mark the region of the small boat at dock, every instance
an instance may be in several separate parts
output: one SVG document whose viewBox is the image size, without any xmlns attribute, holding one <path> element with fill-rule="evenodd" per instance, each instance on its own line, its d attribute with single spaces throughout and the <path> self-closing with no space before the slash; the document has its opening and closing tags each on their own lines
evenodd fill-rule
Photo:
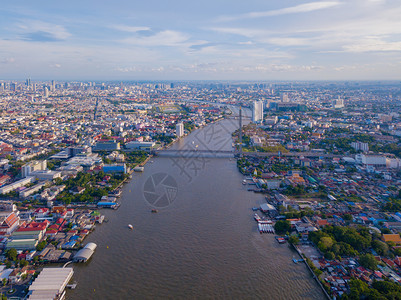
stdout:
<svg viewBox="0 0 401 300">
<path fill-rule="evenodd" d="M 254 215 L 254 219 L 259 222 L 260 220 L 261 222 L 261 217 L 256 213 Z"/>
<path fill-rule="evenodd" d="M 277 236 L 275 237 L 278 243 L 280 244 L 284 244 L 286 241 L 283 237 L 279 237 Z"/>
</svg>

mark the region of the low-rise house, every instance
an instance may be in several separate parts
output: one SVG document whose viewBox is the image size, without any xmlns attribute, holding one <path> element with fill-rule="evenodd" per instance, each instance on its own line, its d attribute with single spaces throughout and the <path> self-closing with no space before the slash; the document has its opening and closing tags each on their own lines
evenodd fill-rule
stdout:
<svg viewBox="0 0 401 300">
<path fill-rule="evenodd" d="M 401 244 L 401 238 L 399 234 L 382 234 L 382 240 L 387 243 L 388 242 L 394 242 L 396 244 Z"/>
<path fill-rule="evenodd" d="M 318 229 L 310 223 L 308 223 L 299 222 L 295 224 L 295 229 L 296 227 L 297 232 L 302 233 L 307 232 L 318 231 Z"/>
</svg>

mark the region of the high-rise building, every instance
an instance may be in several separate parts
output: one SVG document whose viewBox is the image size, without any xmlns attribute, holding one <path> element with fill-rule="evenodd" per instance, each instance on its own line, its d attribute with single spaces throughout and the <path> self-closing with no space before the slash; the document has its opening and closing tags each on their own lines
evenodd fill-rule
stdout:
<svg viewBox="0 0 401 300">
<path fill-rule="evenodd" d="M 47 87 L 45 87 L 44 90 L 44 96 L 45 98 L 49 97 L 49 91 Z"/>
<path fill-rule="evenodd" d="M 287 93 L 282 93 L 281 92 L 280 97 L 281 102 L 289 102 L 289 98 Z"/>
<path fill-rule="evenodd" d="M 47 160 L 42 160 L 44 161 L 32 161 L 22 166 L 21 169 L 22 177 L 24 178 L 28 176 L 30 176 L 31 172 L 42 170 L 42 171 L 47 169 Z"/>
<path fill-rule="evenodd" d="M 4 83 L 0 83 L 0 91 L 4 91 L 5 87 Z"/>
<path fill-rule="evenodd" d="M 261 101 L 254 101 L 253 105 L 252 116 L 252 121 L 255 123 L 259 123 L 263 122 L 263 102 Z"/>
<path fill-rule="evenodd" d="M 176 133 L 177 137 L 182 137 L 184 134 L 184 126 L 182 122 L 181 123 L 177 123 L 176 126 Z"/>
<path fill-rule="evenodd" d="M 340 108 L 344 108 L 344 100 L 339 97 L 337 98 L 339 99 L 334 100 L 332 104 L 332 107 L 336 109 Z"/>
<path fill-rule="evenodd" d="M 14 82 L 10 84 L 10 90 L 12 91 L 16 91 L 16 82 L 15 84 Z"/>
<path fill-rule="evenodd" d="M 51 85 L 51 91 L 54 92 L 55 90 L 55 82 L 56 81 L 52 80 Z"/>
<path fill-rule="evenodd" d="M 369 151 L 369 147 L 368 143 L 365 143 L 357 141 L 358 142 L 353 142 L 351 143 L 351 147 L 352 147 L 357 151 L 362 150 L 363 152 L 367 152 Z"/>
</svg>

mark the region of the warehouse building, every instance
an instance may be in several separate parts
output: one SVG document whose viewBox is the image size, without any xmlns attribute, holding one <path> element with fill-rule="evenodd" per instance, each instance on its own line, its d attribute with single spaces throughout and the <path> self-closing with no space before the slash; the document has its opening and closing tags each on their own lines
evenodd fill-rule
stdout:
<svg viewBox="0 0 401 300">
<path fill-rule="evenodd" d="M 71 279 L 73 275 L 73 268 L 44 268 L 29 288 L 28 297 L 29 300 L 43 300 L 64 299 L 65 295 L 65 288 Z"/>
</svg>

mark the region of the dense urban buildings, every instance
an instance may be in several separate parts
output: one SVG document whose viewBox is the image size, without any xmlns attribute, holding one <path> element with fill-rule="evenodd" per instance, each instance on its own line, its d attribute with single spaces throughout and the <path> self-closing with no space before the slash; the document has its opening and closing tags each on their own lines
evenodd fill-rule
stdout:
<svg viewBox="0 0 401 300">
<path fill-rule="evenodd" d="M 359 285 L 381 294 L 381 284 L 397 291 L 401 279 L 401 201 L 399 184 L 401 180 L 401 89 L 398 83 L 350 82 L 263 82 L 173 82 L 39 82 L 29 79 L 23 82 L 1 81 L 0 105 L 1 109 L 0 128 L 0 230 L 4 267 L 0 272 L 5 280 L 3 290 L 8 292 L 12 284 L 27 287 L 27 282 L 20 278 L 29 278 L 40 269 L 39 262 L 53 263 L 87 261 L 95 252 L 96 245 L 89 244 L 82 249 L 84 238 L 104 219 L 98 210 L 118 207 L 122 184 L 129 180 L 133 170 L 141 172 L 152 155 L 183 155 L 182 165 L 171 157 L 174 166 L 190 179 L 208 164 L 202 155 L 236 157 L 238 169 L 245 176 L 243 183 L 252 192 L 257 192 L 265 202 L 255 208 L 258 229 L 261 233 L 275 231 L 279 243 L 288 241 L 306 262 L 329 297 L 353 297 Z M 206 141 L 216 139 L 216 148 L 207 148 L 196 134 L 183 154 L 168 151 L 174 142 L 197 129 L 203 133 Z M 219 135 L 228 127 L 222 127 L 208 137 L 208 130 L 223 120 L 231 125 L 234 132 L 226 131 L 227 143 Z M 60 274 L 60 286 L 64 289 L 64 278 L 70 279 L 71 272 Z M 33 294 L 41 294 L 34 283 L 30 289 Z M 241 120 L 237 119 L 242 106 Z"/>
</svg>

